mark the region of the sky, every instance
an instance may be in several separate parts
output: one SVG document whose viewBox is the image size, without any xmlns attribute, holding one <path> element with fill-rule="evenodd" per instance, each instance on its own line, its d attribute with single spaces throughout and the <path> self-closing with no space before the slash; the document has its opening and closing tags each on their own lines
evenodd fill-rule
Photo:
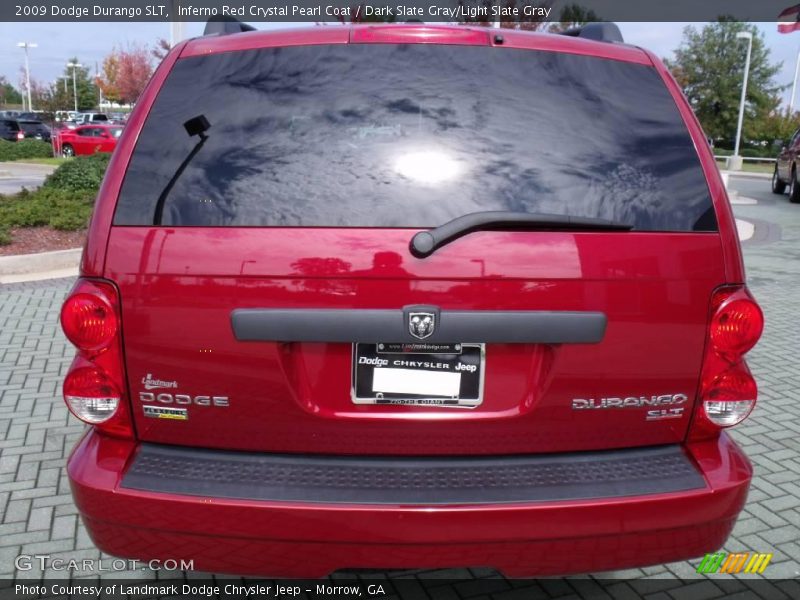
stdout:
<svg viewBox="0 0 800 600">
<path fill-rule="evenodd" d="M 31 78 L 46 82 L 52 82 L 63 74 L 65 62 L 74 55 L 93 72 L 96 64 L 101 67 L 103 58 L 116 46 L 125 46 L 130 43 L 151 46 L 159 38 L 169 39 L 170 27 L 168 23 L 16 23 L 0 22 L 0 74 L 5 76 L 17 87 L 20 80 L 20 68 L 24 63 L 24 52 L 15 45 L 22 41 L 37 43 L 39 47 L 30 49 Z M 691 23 L 618 23 L 626 42 L 650 49 L 662 57 L 670 57 L 680 42 L 683 28 Z M 779 34 L 775 23 L 758 23 L 758 27 L 763 31 L 774 62 L 782 61 L 783 67 L 777 77 L 778 82 L 787 86 L 783 101 L 788 102 L 795 70 L 795 63 L 800 46 L 800 31 L 792 34 Z M 187 37 L 201 35 L 204 23 L 185 23 Z M 256 23 L 258 29 L 292 26 L 289 22 L 278 24 Z M 795 103 L 800 104 L 800 89 Z M 744 58 L 745 46 L 743 41 L 742 53 Z"/>
</svg>

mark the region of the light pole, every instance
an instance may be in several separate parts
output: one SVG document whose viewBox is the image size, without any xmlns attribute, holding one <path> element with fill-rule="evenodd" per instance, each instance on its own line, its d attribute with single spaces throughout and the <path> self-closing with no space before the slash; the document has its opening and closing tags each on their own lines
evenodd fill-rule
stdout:
<svg viewBox="0 0 800 600">
<path fill-rule="evenodd" d="M 789 106 L 789 114 L 791 115 L 794 109 L 795 95 L 796 90 L 797 86 L 798 75 L 800 72 L 800 49 L 798 49 L 794 78 L 793 82 Z"/>
<path fill-rule="evenodd" d="M 742 160 L 739 154 L 741 135 L 743 120 L 746 96 L 747 85 L 749 73 L 752 45 L 752 33 L 744 31 L 736 34 L 736 39 L 747 39 L 748 43 L 741 96 L 740 103 L 734 153 L 734 161 L 731 165 L 732 169 L 737 170 L 741 169 L 742 164 Z"/>
<path fill-rule="evenodd" d="M 73 88 L 74 104 L 74 109 L 76 113 L 78 110 L 78 105 L 76 83 L 76 69 L 82 67 L 83 65 L 74 61 L 72 61 L 67 63 L 67 67 L 72 69 Z"/>
<path fill-rule="evenodd" d="M 180 20 L 179 13 L 179 4 L 178 0 L 171 0 L 171 14 L 174 15 L 174 20 L 170 22 L 170 47 L 173 47 L 185 38 L 184 28 L 184 23 Z"/>
<path fill-rule="evenodd" d="M 31 92 L 30 75 L 29 62 L 28 49 L 38 47 L 38 43 L 23 42 L 19 42 L 17 46 L 24 49 L 25 53 L 25 63 L 26 81 L 27 97 L 28 111 L 33 111 L 31 99 Z"/>
</svg>

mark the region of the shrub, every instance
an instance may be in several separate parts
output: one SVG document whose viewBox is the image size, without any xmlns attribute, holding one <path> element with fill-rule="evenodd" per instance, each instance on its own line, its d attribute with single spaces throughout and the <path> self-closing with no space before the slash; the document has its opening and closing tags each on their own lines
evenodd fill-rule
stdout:
<svg viewBox="0 0 800 600">
<path fill-rule="evenodd" d="M 78 230 L 86 227 L 93 208 L 95 191 L 91 190 L 76 191 L 47 188 L 41 188 L 34 191 L 23 190 L 12 196 L 0 196 L 0 245 L 12 243 L 8 230 L 17 227 L 26 227 L 49 226 L 55 229 L 66 230 Z"/>
<path fill-rule="evenodd" d="M 0 245 L 10 244 L 12 240 L 9 232 L 10 228 L 46 226 L 61 230 L 79 230 L 86 227 L 92 211 L 95 198 L 109 161 L 110 154 L 97 154 L 93 155 L 77 157 L 57 168 L 45 181 L 42 187 L 32 191 L 25 189 L 11 196 L 0 195 Z"/>
<path fill-rule="evenodd" d="M 775 149 L 770 146 L 765 147 L 751 148 L 743 148 L 740 152 L 741 156 L 746 157 L 773 158 L 775 157 L 780 149 Z"/>
<path fill-rule="evenodd" d="M 91 190 L 94 194 L 98 191 L 111 156 L 107 153 L 99 153 L 87 156 L 79 156 L 60 166 L 50 175 L 45 180 L 42 189 L 49 189 L 75 191 L 84 191 Z"/>
<path fill-rule="evenodd" d="M 10 161 L 29 158 L 47 158 L 53 156 L 52 147 L 50 143 L 39 140 L 31 139 L 25 139 L 17 142 L 12 142 L 4 140 L 0 140 L 0 161 Z"/>
</svg>

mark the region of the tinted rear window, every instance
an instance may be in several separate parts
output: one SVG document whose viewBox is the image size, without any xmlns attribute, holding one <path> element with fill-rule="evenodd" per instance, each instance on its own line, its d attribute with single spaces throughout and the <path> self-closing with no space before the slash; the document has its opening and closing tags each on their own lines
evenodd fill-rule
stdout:
<svg viewBox="0 0 800 600">
<path fill-rule="evenodd" d="M 490 210 L 525 211 L 611 219 L 634 224 L 636 229 L 681 231 L 716 229 L 708 190 L 692 141 L 668 91 L 653 67 L 578 55 L 482 47 L 423 45 L 350 45 L 278 48 L 226 53 L 179 60 L 165 83 L 144 126 L 125 177 L 115 216 L 116 225 L 152 225 L 159 197 L 163 204 L 162 224 L 172 226 L 268 226 L 431 227 L 470 212 Z M 203 135 L 190 136 L 182 124 L 201 115 L 211 126 Z"/>
</svg>

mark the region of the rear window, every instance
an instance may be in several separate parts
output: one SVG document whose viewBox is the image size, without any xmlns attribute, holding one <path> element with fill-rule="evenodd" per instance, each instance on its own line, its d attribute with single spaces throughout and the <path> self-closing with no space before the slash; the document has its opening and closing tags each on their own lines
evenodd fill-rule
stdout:
<svg viewBox="0 0 800 600">
<path fill-rule="evenodd" d="M 667 89 L 652 66 L 553 52 L 440 45 L 347 45 L 292 47 L 233 52 L 178 60 L 159 94 L 134 150 L 115 213 L 116 225 L 150 225 L 161 210 L 163 226 L 433 227 L 469 212 L 493 210 L 519 211 L 602 218 L 631 223 L 637 230 L 714 230 L 716 225 L 708 190 L 692 141 Z"/>
</svg>

